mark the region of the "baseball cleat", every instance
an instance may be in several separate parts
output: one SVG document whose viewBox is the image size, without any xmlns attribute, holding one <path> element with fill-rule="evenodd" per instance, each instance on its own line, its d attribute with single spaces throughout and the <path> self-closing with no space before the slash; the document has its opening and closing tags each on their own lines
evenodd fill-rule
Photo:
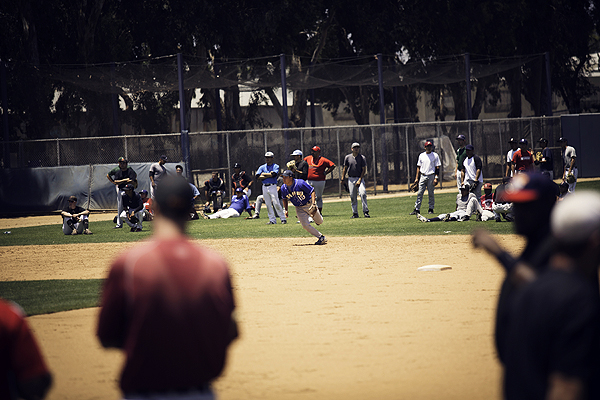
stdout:
<svg viewBox="0 0 600 400">
<path fill-rule="evenodd" d="M 135 227 L 131 227 L 130 232 L 136 232 L 137 230 L 137 228 Z"/>
<path fill-rule="evenodd" d="M 77 235 L 78 234 L 76 230 L 72 230 L 71 235 Z"/>
<path fill-rule="evenodd" d="M 260 219 L 259 214 L 255 214 L 252 218 L 253 219 L 259 219 L 259 217 Z"/>
<path fill-rule="evenodd" d="M 450 214 L 446 214 L 443 218 L 443 220 L 444 222 L 448 222 L 450 218 Z"/>
<path fill-rule="evenodd" d="M 365 212 L 364 215 L 365 218 L 370 218 L 369 212 Z"/>
<path fill-rule="evenodd" d="M 357 214 L 354 214 L 350 217 L 352 218 L 350 219 L 359 218 L 359 215 Z"/>
<path fill-rule="evenodd" d="M 89 235 L 93 234 L 89 229 L 85 229 L 83 232 L 84 234 Z"/>
<path fill-rule="evenodd" d="M 420 214 L 418 213 L 416 214 L 418 219 L 422 222 L 429 222 L 427 221 L 429 220 Z"/>
<path fill-rule="evenodd" d="M 314 244 L 317 245 L 323 245 L 327 243 L 327 240 L 324 235 L 320 236 L 316 243 Z"/>
<path fill-rule="evenodd" d="M 265 224 L 267 225 L 276 224 L 276 222 L 270 221 Z"/>
<path fill-rule="evenodd" d="M 114 229 L 118 229 L 123 228 L 123 225 L 118 225 L 113 228 Z"/>
<path fill-rule="evenodd" d="M 142 232 L 142 228 L 138 228 L 137 227 L 136 232 Z"/>
<path fill-rule="evenodd" d="M 420 210 L 415 209 L 408 215 L 416 215 L 420 213 Z"/>
<path fill-rule="evenodd" d="M 287 224 L 287 220 L 283 220 L 282 222 L 281 220 L 281 224 Z"/>
<path fill-rule="evenodd" d="M 428 214 L 434 214 L 434 210 L 435 209 L 431 208 L 428 210 Z"/>
</svg>

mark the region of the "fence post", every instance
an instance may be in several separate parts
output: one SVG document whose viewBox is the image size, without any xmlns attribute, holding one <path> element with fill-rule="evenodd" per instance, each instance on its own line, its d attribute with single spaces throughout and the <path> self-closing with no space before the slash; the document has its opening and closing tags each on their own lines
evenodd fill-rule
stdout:
<svg viewBox="0 0 600 400">
<path fill-rule="evenodd" d="M 470 72 L 470 54 L 466 52 L 464 56 L 465 60 L 465 70 L 466 92 L 466 103 L 467 119 L 470 120 L 472 119 L 472 114 L 471 95 Z"/>
<path fill-rule="evenodd" d="M 0 74 L 1 96 L 0 96 L 2 105 L 3 117 L 3 136 L 4 140 L 3 157 L 3 168 L 10 168 L 10 155 L 9 142 L 8 144 L 10 138 L 9 134 L 8 107 L 6 68 L 4 61 L 0 57 Z"/>
<path fill-rule="evenodd" d="M 377 53 L 378 67 L 379 94 L 380 110 L 380 138 L 381 142 L 380 145 L 382 153 L 382 171 L 381 171 L 383 191 L 386 192 L 388 191 L 388 184 L 387 180 L 388 176 L 387 149 L 386 137 L 385 124 L 385 114 L 384 91 L 383 83 L 382 58 L 382 53 Z"/>
<path fill-rule="evenodd" d="M 338 164 L 342 170 L 343 172 L 343 167 L 341 159 L 341 150 L 339 134 L 339 128 L 335 130 L 337 131 L 336 132 L 337 152 Z M 342 183 L 341 179 L 342 175 L 340 171 L 339 173 L 340 179 L 338 179 L 339 198 L 342 198 Z"/>
<path fill-rule="evenodd" d="M 188 131 L 186 128 L 185 111 L 186 107 L 185 103 L 183 75 L 183 62 L 182 53 L 177 53 L 178 78 L 180 111 L 180 121 L 181 143 L 181 151 L 184 164 L 185 171 L 191 171 L 190 167 L 189 152 L 189 144 Z"/>
<path fill-rule="evenodd" d="M 545 55 L 546 82 L 547 100 L 547 105 L 546 103 L 547 111 L 546 115 L 551 116 L 553 115 L 552 104 L 552 94 L 551 77 L 550 72 L 551 74 L 550 65 L 550 56 L 549 52 L 546 52 Z"/>
<path fill-rule="evenodd" d="M 409 124 L 405 125 L 405 133 L 406 153 L 407 173 L 407 184 L 408 188 L 410 186 L 411 172 L 410 164 L 409 143 L 408 134 Z"/>
</svg>

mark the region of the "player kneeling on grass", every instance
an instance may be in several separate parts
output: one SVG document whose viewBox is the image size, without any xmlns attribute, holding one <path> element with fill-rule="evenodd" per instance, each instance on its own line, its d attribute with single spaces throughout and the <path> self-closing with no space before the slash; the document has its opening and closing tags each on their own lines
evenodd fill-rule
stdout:
<svg viewBox="0 0 600 400">
<path fill-rule="evenodd" d="M 142 231 L 143 212 L 144 204 L 139 194 L 134 191 L 134 186 L 131 184 L 127 184 L 124 189 L 125 194 L 122 197 L 123 211 L 121 214 L 121 219 L 125 221 L 130 227 L 132 232 L 138 232 Z"/>
<path fill-rule="evenodd" d="M 77 198 L 74 196 L 70 196 L 68 200 L 68 206 L 62 210 L 61 215 L 63 218 L 63 225 L 62 230 L 65 235 L 92 234 L 92 233 L 88 228 L 89 221 L 88 220 L 89 211 L 77 205 Z"/>
<path fill-rule="evenodd" d="M 204 219 L 212 219 L 223 218 L 238 217 L 242 214 L 244 210 L 248 212 L 249 216 L 247 219 L 252 219 L 252 209 L 250 205 L 247 197 L 244 192 L 242 187 L 235 188 L 235 195 L 231 199 L 231 205 L 227 208 L 222 209 L 209 216 L 204 213 L 204 211 L 200 211 L 200 213 Z"/>
<path fill-rule="evenodd" d="M 317 229 L 310 225 L 310 217 L 318 225 L 322 224 L 323 218 L 318 209 L 316 203 L 316 195 L 312 186 L 300 179 L 293 179 L 293 171 L 287 170 L 282 173 L 283 184 L 281 190 L 286 216 L 288 213 L 288 203 L 290 200 L 295 207 L 298 219 L 304 229 L 314 236 L 318 238 L 316 245 L 322 245 L 328 242 L 326 239 Z"/>
<path fill-rule="evenodd" d="M 481 220 L 481 216 L 483 212 L 481 205 L 475 194 L 470 192 L 470 186 L 467 184 L 463 184 L 460 189 L 460 193 L 457 195 L 456 206 L 456 212 L 445 214 L 441 214 L 437 217 L 428 219 L 417 213 L 417 218 L 423 222 L 433 222 L 442 221 L 446 222 L 451 221 L 468 221 L 473 213 L 477 214 L 477 220 Z"/>
</svg>

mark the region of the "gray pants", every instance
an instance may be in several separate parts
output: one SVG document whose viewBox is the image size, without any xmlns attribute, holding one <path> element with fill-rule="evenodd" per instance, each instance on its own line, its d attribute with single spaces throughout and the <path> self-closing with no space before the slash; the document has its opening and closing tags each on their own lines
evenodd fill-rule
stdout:
<svg viewBox="0 0 600 400">
<path fill-rule="evenodd" d="M 415 204 L 415 210 L 420 210 L 423 198 L 423 195 L 426 188 L 428 191 L 428 197 L 429 209 L 434 209 L 435 202 L 434 193 L 434 180 L 435 174 L 425 175 L 421 174 L 419 181 L 419 187 Z"/>
<path fill-rule="evenodd" d="M 78 217 L 80 222 L 73 224 L 72 228 L 67 222 L 72 219 L 69 217 L 63 217 L 63 224 L 62 229 L 64 234 L 67 235 L 71 235 L 74 229 L 78 234 L 82 234 L 88 223 L 88 219 L 87 215 L 82 215 Z"/>
<path fill-rule="evenodd" d="M 369 211 L 367 203 L 367 198 L 366 189 L 363 179 L 358 188 L 355 183 L 358 181 L 359 177 L 348 177 L 348 185 L 351 201 L 351 205 L 353 214 L 358 214 L 357 201 L 357 194 L 361 197 L 362 209 L 363 213 L 368 213 Z"/>
<path fill-rule="evenodd" d="M 317 238 L 320 238 L 322 235 L 317 229 L 310 225 L 310 215 L 308 214 L 308 210 L 311 205 L 307 204 L 303 206 L 296 206 L 296 212 L 298 219 L 302 225 L 304 229 Z M 322 224 L 323 218 L 318 209 L 313 218 L 315 223 L 318 225 Z"/>
</svg>

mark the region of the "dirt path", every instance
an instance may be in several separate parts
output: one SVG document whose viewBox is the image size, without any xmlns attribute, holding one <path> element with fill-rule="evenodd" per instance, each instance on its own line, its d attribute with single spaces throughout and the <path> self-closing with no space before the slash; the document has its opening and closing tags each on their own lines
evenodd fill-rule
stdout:
<svg viewBox="0 0 600 400">
<path fill-rule="evenodd" d="M 388 237 L 332 238 L 325 247 L 310 246 L 312 240 L 306 237 L 306 246 L 297 243 L 298 239 L 259 239 L 245 241 L 248 247 L 273 249 L 272 255 L 248 260 L 233 240 L 213 240 L 200 242 L 223 253 L 230 262 L 237 303 L 241 337 L 232 345 L 225 373 L 214 385 L 220 399 L 357 399 L 368 398 L 391 399 L 429 399 L 500 398 L 500 372 L 493 346 L 493 317 L 498 289 L 503 275 L 499 267 L 483 252 L 472 249 L 467 236 L 436 237 L 436 253 L 432 253 L 431 238 L 423 236 L 409 237 Z M 119 399 L 117 383 L 122 357 L 119 352 L 102 350 L 94 336 L 97 308 L 29 317 L 55 377 L 49 399 Z M 61 253 L 76 250 L 71 245 L 7 247 L 0 252 L 0 280 L 104 278 L 113 256 L 131 244 L 117 245 L 90 244 L 76 249 L 89 255 L 81 264 L 61 262 Z M 417 267 L 428 264 L 449 264 L 453 270 L 439 272 L 417 272 Z M 522 245 L 520 238 L 501 235 L 500 240 L 517 251 Z"/>
</svg>

